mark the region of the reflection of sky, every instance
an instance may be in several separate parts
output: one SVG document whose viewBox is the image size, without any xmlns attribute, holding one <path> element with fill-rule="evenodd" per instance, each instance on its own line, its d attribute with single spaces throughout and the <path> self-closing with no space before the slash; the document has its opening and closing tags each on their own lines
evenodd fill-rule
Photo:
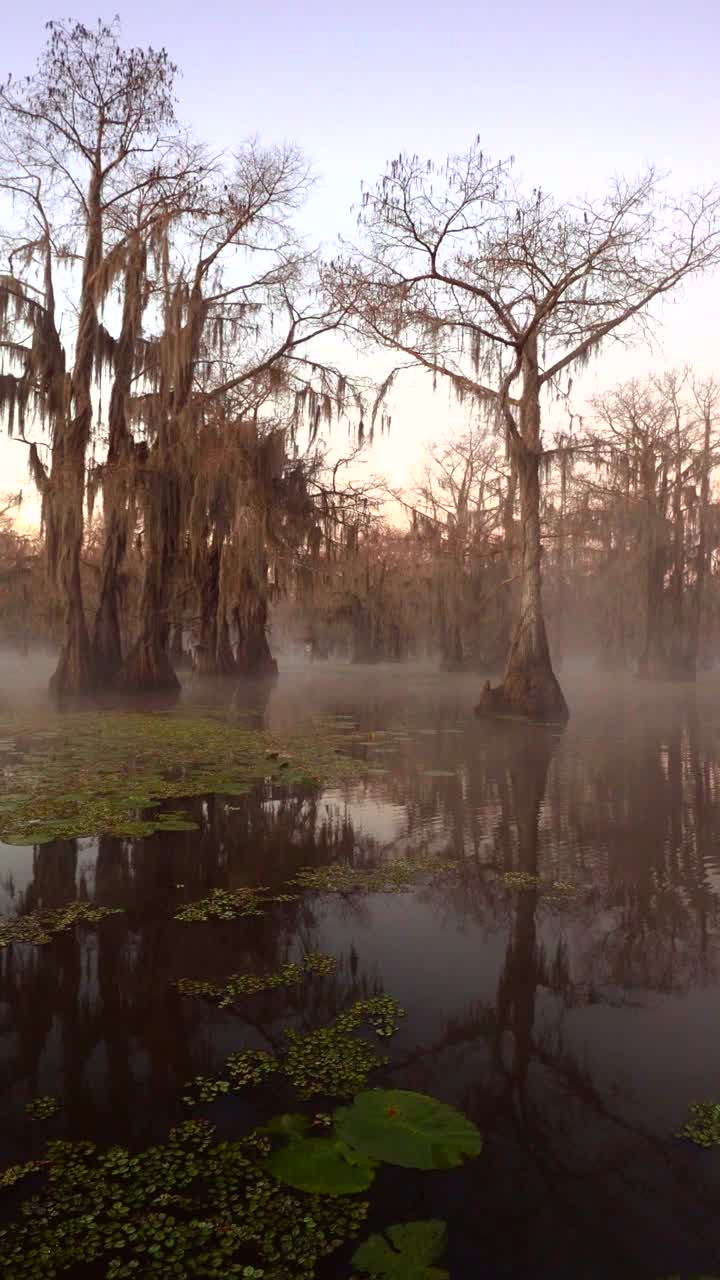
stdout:
<svg viewBox="0 0 720 1280">
<path fill-rule="evenodd" d="M 613 692 L 565 674 L 575 714 L 553 753 L 536 752 L 543 730 L 518 724 L 506 733 L 469 715 L 466 681 L 386 669 L 336 672 L 319 669 L 281 677 L 272 695 L 272 723 L 303 725 L 299 707 L 320 716 L 334 709 L 359 726 L 362 741 L 384 724 L 407 729 L 396 751 L 382 756 L 385 774 L 323 792 L 314 810 L 309 800 L 291 833 L 304 833 L 312 814 L 318 847 L 333 857 L 333 838 L 356 849 L 359 862 L 392 845 L 387 857 L 412 848 L 465 856 L 464 878 L 442 877 L 413 894 L 311 895 L 309 917 L 287 943 L 338 956 L 346 974 L 354 951 L 359 979 L 380 985 L 409 1011 L 396 1044 L 400 1054 L 423 1050 L 411 1083 L 460 1095 L 492 1074 L 492 1023 L 481 1026 L 477 1016 L 499 1010 L 499 993 L 520 956 L 515 986 L 529 993 L 534 966 L 538 980 L 532 1011 L 532 1042 L 557 1060 L 586 1068 L 611 1109 L 638 1117 L 659 1135 L 676 1131 L 691 1100 L 715 1094 L 720 1073 L 720 1035 L 715 1034 L 720 952 L 717 903 L 708 896 L 718 857 L 718 749 L 713 721 L 720 703 L 717 683 L 681 690 L 620 681 Z M 140 953 L 165 982 L 166 971 L 189 976 L 205 951 L 223 973 L 255 963 L 248 951 L 212 957 L 212 925 L 173 929 L 166 897 L 196 859 L 203 878 L 198 898 L 215 884 L 246 883 L 248 866 L 272 875 L 261 826 L 245 832 L 229 823 L 224 832 L 224 853 L 213 852 L 211 836 L 160 837 L 135 847 L 123 877 L 111 874 L 122 861 L 119 848 L 107 850 L 101 894 L 121 893 L 131 924 L 122 942 L 126 976 Z M 488 866 L 517 865 L 523 795 L 533 792 L 533 768 L 550 764 L 538 824 L 538 864 L 542 877 L 572 880 L 579 889 L 557 903 L 540 898 L 530 929 L 523 934 L 522 893 L 507 893 Z M 0 847 L 0 896 L 10 880 L 18 899 L 31 883 L 36 855 L 31 848 Z M 210 1059 L 238 1046 L 231 1018 L 198 1009 Z M 82 991 L 89 1005 L 107 998 L 98 981 L 98 931 L 83 931 Z M 97 841 L 82 840 L 75 868 L 75 890 L 93 895 Z M 452 1022 L 459 1028 L 456 1040 L 435 1059 L 425 1050 L 441 1042 Z M 30 948 L 15 948 L 4 955 L 40 967 L 43 959 Z M 512 1058 L 512 1017 L 506 1019 L 503 1052 Z M 103 1061 L 99 1055 L 87 1070 L 101 1082 Z M 133 910 L 148 914 L 134 933 Z M 44 883 L 52 889 L 52 863 L 47 859 Z M 6 895 L 0 897 L 0 912 L 13 909 Z M 277 801 L 267 805 L 268 814 L 281 812 Z"/>
<path fill-rule="evenodd" d="M 601 7 L 554 0 L 546 4 L 480 5 L 461 0 L 442 18 L 430 0 L 338 5 L 325 0 L 239 6 L 227 0 L 209 0 L 200 9 L 160 0 L 152 5 L 126 0 L 122 10 L 125 38 L 132 43 L 166 45 L 183 72 L 178 86 L 180 115 L 215 146 L 228 147 L 255 132 L 266 142 L 294 139 L 304 148 L 319 178 L 300 223 L 304 231 L 331 244 L 339 231 L 353 234 L 352 202 L 358 199 L 361 179 L 369 183 L 400 150 L 438 157 L 467 146 L 478 133 L 493 156 L 516 155 L 518 176 L 564 197 L 600 190 L 613 173 L 637 174 L 652 161 L 681 189 L 709 181 L 718 112 L 716 55 L 720 22 L 714 0 L 689 0 L 680 11 L 667 0 L 611 0 Z M 420 382 L 395 395 L 392 435 L 376 447 L 371 464 L 401 484 L 418 464 L 422 442 L 458 424 L 458 412 L 443 393 L 434 397 Z M 715 361 L 714 284 L 690 286 L 687 302 L 669 311 L 664 338 L 666 360 L 673 365 L 692 360 L 708 371 Z M 3 13 L 2 74 L 25 75 L 42 44 L 48 8 L 41 0 L 30 0 Z M 651 356 L 617 351 L 590 370 L 582 385 L 589 390 L 648 368 Z M 0 442 L 0 490 L 25 482 L 22 446 Z M 114 15 L 116 1 L 75 0 L 73 15 L 88 22 Z"/>
<path fill-rule="evenodd" d="M 33 881 L 35 870 L 35 852 L 32 846 L 14 846 L 0 842 L 0 915 L 13 916 L 16 912 L 18 904 Z M 94 894 L 95 880 L 95 868 L 98 851 L 98 840 L 94 838 L 82 838 L 77 841 L 78 852 L 76 876 L 76 892 L 78 896 L 92 898 Z"/>
</svg>

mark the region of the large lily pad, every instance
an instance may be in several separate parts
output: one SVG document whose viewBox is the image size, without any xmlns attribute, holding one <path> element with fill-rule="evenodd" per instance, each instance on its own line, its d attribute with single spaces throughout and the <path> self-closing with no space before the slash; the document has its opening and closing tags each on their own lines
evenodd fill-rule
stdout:
<svg viewBox="0 0 720 1280">
<path fill-rule="evenodd" d="M 393 1226 L 387 1230 L 387 1238 L 376 1233 L 362 1243 L 353 1256 L 353 1264 L 361 1271 L 390 1280 L 441 1280 L 449 1274 L 431 1265 L 445 1252 L 446 1227 L 444 1222 L 437 1220 L 411 1222 Z"/>
<path fill-rule="evenodd" d="M 337 1195 L 355 1194 L 365 1190 L 371 1185 L 374 1177 L 374 1163 L 364 1155 L 350 1150 L 343 1144 L 331 1138 L 312 1138 L 308 1139 L 296 1139 L 266 1157 L 262 1165 L 279 1180 L 299 1190 L 314 1194 Z"/>
<path fill-rule="evenodd" d="M 339 1137 L 370 1158 L 405 1167 L 419 1169 L 448 1168 L 461 1164 L 465 1158 L 478 1156 L 482 1148 L 482 1137 L 474 1124 L 453 1108 L 429 1096 L 411 1091 L 393 1090 L 371 1090 L 358 1094 L 350 1106 L 338 1109 L 335 1116 L 335 1127 Z"/>
</svg>

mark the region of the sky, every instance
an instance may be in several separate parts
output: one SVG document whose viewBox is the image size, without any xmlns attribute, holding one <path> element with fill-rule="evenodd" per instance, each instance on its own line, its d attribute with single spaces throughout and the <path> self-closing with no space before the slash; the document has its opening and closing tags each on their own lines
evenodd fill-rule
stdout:
<svg viewBox="0 0 720 1280">
<path fill-rule="evenodd" d="M 361 180 L 370 183 L 400 150 L 438 158 L 464 149 L 480 134 L 485 151 L 498 158 L 514 155 L 517 174 L 559 197 L 602 194 L 613 174 L 637 175 L 651 163 L 669 174 L 668 183 L 676 192 L 707 184 L 720 176 L 717 142 L 720 118 L 717 58 L 720 45 L 720 7 L 715 0 L 623 0 L 591 5 L 571 0 L 516 0 L 516 4 L 461 0 L 448 7 L 423 0 L 340 4 L 335 0 L 278 0 L 250 5 L 234 0 L 205 0 L 195 7 L 162 0 L 126 0 L 118 10 L 126 43 L 164 45 L 179 68 L 179 114 L 199 137 L 226 148 L 254 134 L 266 143 L 292 141 L 301 146 L 319 177 L 302 217 L 302 230 L 331 249 L 339 232 L 352 236 Z M 664 310 L 660 346 L 653 351 L 612 352 L 592 367 L 581 385 L 581 399 L 622 378 L 692 361 L 703 374 L 715 368 L 718 329 L 716 302 L 720 279 L 690 284 L 682 301 Z M 424 444 L 462 426 L 448 396 L 416 384 L 394 394 L 392 432 L 375 445 L 367 469 L 385 473 L 394 485 L 406 484 L 422 465 Z M 27 74 L 44 42 L 44 23 L 53 13 L 46 0 L 23 0 L 22 5 L 4 6 L 0 73 Z M 0 439 L 0 492 L 23 487 L 30 498 L 23 445 Z M 119 1 L 75 0 L 69 14 L 88 23 L 114 17 Z"/>
</svg>

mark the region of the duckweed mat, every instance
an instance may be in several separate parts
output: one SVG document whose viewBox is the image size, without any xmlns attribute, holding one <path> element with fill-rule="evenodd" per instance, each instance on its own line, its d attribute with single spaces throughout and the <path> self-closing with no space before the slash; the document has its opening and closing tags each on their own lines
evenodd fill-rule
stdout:
<svg viewBox="0 0 720 1280">
<path fill-rule="evenodd" d="M 278 738 L 209 713 L 163 712 L 142 713 L 119 710 L 98 710 L 30 716 L 15 715 L 0 717 L 0 771 L 4 784 L 0 802 L 0 841 L 17 845 L 42 843 L 53 839 L 106 834 L 139 838 L 160 829 L 176 831 L 194 829 L 184 814 L 174 813 L 145 818 L 146 811 L 165 799 L 213 794 L 244 794 L 257 779 L 271 777 L 284 785 L 341 781 L 362 771 L 362 764 L 337 753 L 337 739 L 321 734 Z"/>
</svg>

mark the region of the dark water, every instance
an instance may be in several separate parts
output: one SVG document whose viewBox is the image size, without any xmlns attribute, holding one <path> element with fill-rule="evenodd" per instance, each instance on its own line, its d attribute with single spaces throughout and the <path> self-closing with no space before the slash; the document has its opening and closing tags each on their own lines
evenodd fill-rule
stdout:
<svg viewBox="0 0 720 1280">
<path fill-rule="evenodd" d="M 381 1221 L 434 1215 L 448 1219 L 451 1277 L 536 1277 L 540 1280 L 619 1280 L 720 1272 L 720 1150 L 703 1151 L 674 1138 L 693 1100 L 720 1098 L 720 687 L 590 686 L 567 676 L 573 717 L 565 733 L 506 721 L 475 721 L 470 712 L 477 682 L 399 670 L 316 670 L 286 673 L 254 714 L 276 733 L 323 715 L 343 715 L 364 731 L 391 730 L 396 737 L 349 749 L 383 769 L 362 783 L 290 796 L 261 785 L 248 797 L 187 802 L 200 832 L 158 834 L 150 839 L 58 841 L 32 851 L 0 845 L 0 909 L 9 914 L 85 895 L 125 912 L 36 948 L 16 945 L 0 953 L 0 1166 L 35 1153 L 47 1136 L 92 1137 L 102 1142 L 150 1142 L 187 1114 L 180 1100 L 186 1080 L 218 1069 L 228 1053 L 245 1046 L 276 1047 L 287 1022 L 306 1028 L 325 1022 L 354 997 L 382 989 L 399 1000 L 409 1015 L 392 1043 L 388 1083 L 432 1093 L 464 1109 L 486 1134 L 482 1157 L 457 1172 L 401 1176 L 376 1183 Z M 459 874 L 410 894 L 342 897 L 312 893 L 257 918 L 194 926 L 173 920 L 174 905 L 205 896 L 214 886 L 278 885 L 302 866 L 346 859 L 367 866 L 411 849 L 433 852 L 456 861 Z M 293 992 L 256 994 L 236 1013 L 177 995 L 174 979 L 273 969 L 307 949 L 334 954 L 338 973 L 313 985 L 312 1007 L 299 1007 Z M 520 870 L 576 884 L 576 892 L 558 904 L 530 891 L 508 893 L 497 871 Z M 252 1101 L 233 1095 L 201 1110 L 228 1134 L 240 1132 L 256 1120 Z M 46 1125 L 29 1121 L 23 1104 L 40 1093 L 60 1096 L 63 1110 Z M 333 1280 L 349 1275 L 346 1259 L 328 1269 Z"/>
</svg>

